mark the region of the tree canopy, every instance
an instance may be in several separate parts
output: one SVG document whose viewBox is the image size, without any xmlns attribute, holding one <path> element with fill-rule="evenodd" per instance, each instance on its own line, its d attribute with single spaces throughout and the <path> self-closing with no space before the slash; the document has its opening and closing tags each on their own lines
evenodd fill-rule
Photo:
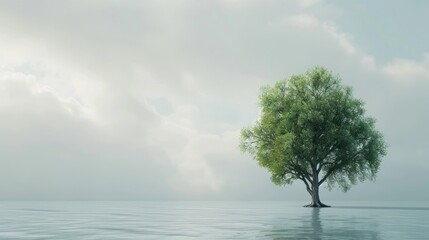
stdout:
<svg viewBox="0 0 429 240">
<path fill-rule="evenodd" d="M 374 180 L 382 159 L 386 152 L 386 145 L 380 132 L 375 129 L 375 120 L 365 115 L 364 102 L 353 97 L 351 87 L 343 86 L 340 77 L 332 74 L 329 70 L 323 67 L 316 67 L 303 74 L 291 76 L 288 80 L 279 81 L 273 86 L 264 86 L 259 97 L 260 116 L 253 126 L 242 130 L 240 147 L 243 151 L 248 153 L 263 167 L 267 168 L 271 174 L 271 181 L 278 185 L 290 184 L 295 180 L 303 181 L 313 200 L 309 206 L 316 207 L 326 206 L 319 201 L 319 186 L 326 182 L 329 189 L 336 186 L 345 191 L 358 182 L 368 179 Z"/>
</svg>

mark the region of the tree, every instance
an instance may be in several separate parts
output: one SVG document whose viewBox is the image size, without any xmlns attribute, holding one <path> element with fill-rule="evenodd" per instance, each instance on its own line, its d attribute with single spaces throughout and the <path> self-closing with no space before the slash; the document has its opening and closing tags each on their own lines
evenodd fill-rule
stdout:
<svg viewBox="0 0 429 240">
<path fill-rule="evenodd" d="M 340 77 L 334 75 L 324 67 L 316 67 L 303 74 L 293 76 L 288 80 L 279 81 L 273 86 L 262 87 L 260 97 L 261 112 L 259 118 L 252 127 L 242 129 L 240 146 L 242 151 L 247 152 L 263 167 L 267 168 L 271 174 L 271 179 L 274 184 L 279 185 L 291 184 L 295 180 L 302 180 L 313 200 L 307 207 L 327 207 L 320 201 L 319 188 L 325 181 L 329 190 L 337 186 L 345 192 L 358 181 L 375 180 L 375 176 L 379 168 L 382 157 L 386 155 L 386 145 L 380 132 L 374 129 L 375 119 L 366 116 L 362 101 L 353 97 L 351 88 L 341 85 Z"/>
</svg>

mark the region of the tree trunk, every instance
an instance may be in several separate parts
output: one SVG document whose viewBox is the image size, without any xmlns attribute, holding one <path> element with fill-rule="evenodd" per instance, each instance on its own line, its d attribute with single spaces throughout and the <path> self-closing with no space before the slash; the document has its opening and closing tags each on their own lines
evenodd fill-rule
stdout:
<svg viewBox="0 0 429 240">
<path fill-rule="evenodd" d="M 320 201 L 319 192 L 319 184 L 318 175 L 315 170 L 313 176 L 314 176 L 313 178 L 312 187 L 310 195 L 312 196 L 312 203 L 308 205 L 305 205 L 305 207 L 319 207 L 317 208 L 324 207 L 331 207 L 329 206 L 324 204 Z"/>
</svg>

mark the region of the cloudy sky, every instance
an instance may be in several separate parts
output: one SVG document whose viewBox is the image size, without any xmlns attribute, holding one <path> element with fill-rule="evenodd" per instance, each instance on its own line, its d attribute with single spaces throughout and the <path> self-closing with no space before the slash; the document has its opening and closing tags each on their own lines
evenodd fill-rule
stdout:
<svg viewBox="0 0 429 240">
<path fill-rule="evenodd" d="M 429 146 L 427 121 L 429 117 L 429 35 L 427 31 L 429 3 L 424 1 L 328 1 L 310 0 L 278 1 L 274 0 L 166 1 L 109 0 L 41 1 L 1 0 L 0 9 L 0 199 L 5 200 L 309 200 L 301 182 L 285 187 L 274 186 L 269 179 L 269 174 L 247 155 L 240 153 L 238 143 L 240 129 L 253 123 L 258 113 L 257 98 L 260 87 L 302 72 L 316 65 L 326 66 L 342 77 L 345 84 L 353 87 L 355 96 L 366 101 L 367 113 L 377 119 L 377 128 L 383 132 L 389 148 L 376 181 L 359 184 L 346 194 L 336 190 L 322 192 L 322 200 L 428 200 L 429 166 L 426 151 Z"/>
</svg>

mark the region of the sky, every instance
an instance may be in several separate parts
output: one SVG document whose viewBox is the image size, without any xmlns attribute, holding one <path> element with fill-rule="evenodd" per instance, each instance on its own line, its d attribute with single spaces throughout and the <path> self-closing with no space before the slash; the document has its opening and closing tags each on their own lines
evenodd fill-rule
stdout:
<svg viewBox="0 0 429 240">
<path fill-rule="evenodd" d="M 429 116 L 429 35 L 427 31 L 429 1 L 402 1 L 236 0 L 202 1 L 192 0 L 165 1 L 108 0 L 43 1 L 0 0 L 0 200 L 265 200 L 310 201 L 302 182 L 280 187 L 271 183 L 269 173 L 238 148 L 240 130 L 257 120 L 259 89 L 318 65 L 325 66 L 342 77 L 344 84 L 353 87 L 355 97 L 364 100 L 368 115 L 377 119 L 376 128 L 383 133 L 388 146 L 388 154 L 383 160 L 376 181 L 360 183 L 347 192 L 322 190 L 321 199 L 326 202 L 339 200 L 352 201 L 394 200 L 405 201 L 429 200 L 429 162 L 425 151 L 429 146 L 427 120 Z"/>
</svg>

